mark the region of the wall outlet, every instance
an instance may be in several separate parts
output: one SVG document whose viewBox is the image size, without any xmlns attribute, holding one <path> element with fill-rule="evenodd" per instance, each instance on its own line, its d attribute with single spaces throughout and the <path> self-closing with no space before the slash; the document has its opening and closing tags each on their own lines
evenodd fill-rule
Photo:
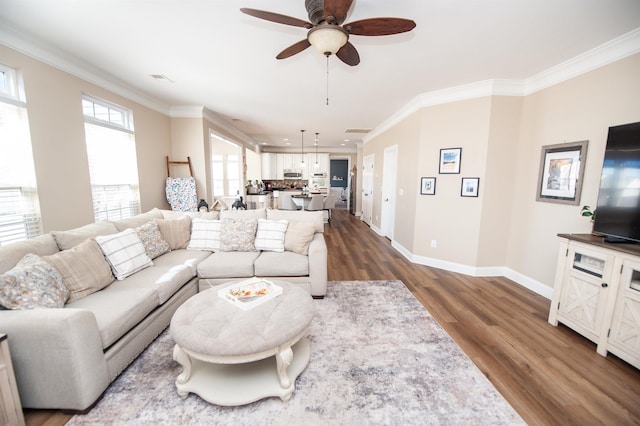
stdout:
<svg viewBox="0 0 640 426">
<path fill-rule="evenodd" d="M 437 241 L 435 240 L 431 240 L 431 246 L 432 248 L 436 248 L 437 246 Z"/>
</svg>

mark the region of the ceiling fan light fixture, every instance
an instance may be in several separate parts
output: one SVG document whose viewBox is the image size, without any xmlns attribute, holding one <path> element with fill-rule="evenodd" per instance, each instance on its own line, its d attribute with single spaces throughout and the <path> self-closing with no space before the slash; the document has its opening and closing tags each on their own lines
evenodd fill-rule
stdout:
<svg viewBox="0 0 640 426">
<path fill-rule="evenodd" d="M 313 46 L 321 53 L 328 56 L 329 55 L 334 54 L 343 46 L 348 42 L 348 33 L 341 26 L 323 23 L 311 29 L 308 34 L 308 41 Z"/>
</svg>

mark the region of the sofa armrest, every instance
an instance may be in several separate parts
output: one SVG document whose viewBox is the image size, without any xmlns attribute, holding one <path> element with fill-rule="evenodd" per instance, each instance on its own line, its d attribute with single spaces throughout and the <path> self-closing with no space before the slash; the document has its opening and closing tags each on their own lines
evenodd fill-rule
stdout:
<svg viewBox="0 0 640 426">
<path fill-rule="evenodd" d="M 317 232 L 314 237 L 309 246 L 309 250 L 308 254 L 309 260 L 309 276 L 311 291 L 311 295 L 314 297 L 325 297 L 327 290 L 327 248 L 323 233 Z"/>
<path fill-rule="evenodd" d="M 109 384 L 108 372 L 99 331 L 94 314 L 87 310 L 59 308 L 61 309 L 10 310 L 0 311 L 0 329 L 7 334 L 22 406 L 30 408 L 48 408 L 84 410 L 93 404 Z"/>
</svg>

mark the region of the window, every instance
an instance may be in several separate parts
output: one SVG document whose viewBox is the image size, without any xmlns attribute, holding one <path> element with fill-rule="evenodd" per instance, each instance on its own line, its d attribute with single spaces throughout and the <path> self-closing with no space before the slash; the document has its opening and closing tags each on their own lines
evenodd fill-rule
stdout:
<svg viewBox="0 0 640 426">
<path fill-rule="evenodd" d="M 42 233 L 34 166 L 26 105 L 19 97 L 19 89 L 15 70 L 4 66 L 0 65 L 0 246 L 34 237 Z"/>
<path fill-rule="evenodd" d="M 214 197 L 235 196 L 241 192 L 241 168 L 242 148 L 236 144 L 211 133 L 210 138 L 211 151 L 212 183 L 213 193 Z"/>
<path fill-rule="evenodd" d="M 134 216 L 140 213 L 139 190 L 136 151 L 131 112 L 123 108 L 95 98 L 84 96 L 82 102 L 83 112 L 85 119 L 85 135 L 89 166 L 95 220 L 117 220 Z"/>
</svg>

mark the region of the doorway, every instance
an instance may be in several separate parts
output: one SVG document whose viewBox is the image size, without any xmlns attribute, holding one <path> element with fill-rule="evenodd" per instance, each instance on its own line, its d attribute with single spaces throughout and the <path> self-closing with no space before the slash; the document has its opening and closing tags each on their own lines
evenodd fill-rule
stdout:
<svg viewBox="0 0 640 426">
<path fill-rule="evenodd" d="M 364 157 L 363 164 L 363 170 L 362 175 L 363 179 L 362 186 L 362 220 L 371 227 L 372 223 L 373 195 L 374 173 L 374 153 Z"/>
<path fill-rule="evenodd" d="M 395 217 L 397 177 L 397 166 L 398 146 L 396 145 L 384 149 L 383 166 L 381 216 L 381 230 L 383 235 L 393 240 Z"/>
</svg>

